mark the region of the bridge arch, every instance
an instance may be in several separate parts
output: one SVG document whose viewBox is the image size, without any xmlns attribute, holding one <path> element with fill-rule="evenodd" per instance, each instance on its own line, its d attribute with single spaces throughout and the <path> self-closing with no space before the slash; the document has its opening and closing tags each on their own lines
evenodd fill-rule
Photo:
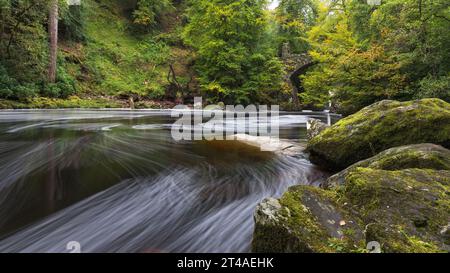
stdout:
<svg viewBox="0 0 450 273">
<path fill-rule="evenodd" d="M 299 109 L 300 105 L 299 104 L 298 94 L 303 91 L 302 83 L 299 76 L 305 74 L 308 69 L 315 64 L 310 55 L 306 53 L 300 54 L 294 54 L 290 52 L 289 43 L 283 44 L 281 58 L 285 65 L 286 69 L 286 73 L 285 80 L 289 85 L 292 91 L 291 92 L 293 102 L 296 109 Z"/>
</svg>

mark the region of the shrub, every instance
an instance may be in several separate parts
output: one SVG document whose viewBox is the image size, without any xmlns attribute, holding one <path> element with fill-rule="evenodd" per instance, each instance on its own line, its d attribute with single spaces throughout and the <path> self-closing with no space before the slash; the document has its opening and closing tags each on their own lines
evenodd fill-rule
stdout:
<svg viewBox="0 0 450 273">
<path fill-rule="evenodd" d="M 41 91 L 41 95 L 46 97 L 55 98 L 67 98 L 72 95 L 76 93 L 76 87 L 74 78 L 66 72 L 62 65 L 59 64 L 57 74 L 57 83 L 48 83 L 44 85 Z"/>
<path fill-rule="evenodd" d="M 428 76 L 422 79 L 419 83 L 419 88 L 417 96 L 419 98 L 439 98 L 444 100 L 450 103 L 450 75 L 446 75 L 448 76 L 444 76 L 436 78 L 431 76 Z"/>
<path fill-rule="evenodd" d="M 5 99 L 12 97 L 13 93 L 13 91 L 12 89 L 17 83 L 14 78 L 10 78 L 6 71 L 6 69 L 2 66 L 0 66 L 0 97 L 3 98 L 7 98 Z"/>
<path fill-rule="evenodd" d="M 31 83 L 27 83 L 25 84 L 16 86 L 13 91 L 14 92 L 13 97 L 15 99 L 22 101 L 28 100 L 28 99 L 36 96 L 39 92 L 39 87 L 36 85 Z"/>
<path fill-rule="evenodd" d="M 0 98 L 9 99 L 14 99 L 18 100 L 23 101 L 32 97 L 36 96 L 39 92 L 39 88 L 36 84 L 28 83 L 21 84 L 17 82 L 17 80 L 9 76 L 5 68 L 0 65 Z"/>
</svg>

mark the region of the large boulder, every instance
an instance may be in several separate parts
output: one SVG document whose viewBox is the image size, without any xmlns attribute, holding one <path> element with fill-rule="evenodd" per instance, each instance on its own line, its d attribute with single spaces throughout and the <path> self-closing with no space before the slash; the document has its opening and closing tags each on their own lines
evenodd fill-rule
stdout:
<svg viewBox="0 0 450 273">
<path fill-rule="evenodd" d="M 374 104 L 363 109 L 357 113 L 343 119 L 310 140 L 307 149 L 310 155 L 310 161 L 330 170 L 339 171 L 359 161 L 373 156 L 386 149 L 403 145 L 423 143 L 432 143 L 441 145 L 450 148 L 450 104 L 438 99 L 424 99 L 415 101 L 401 102 L 385 100 Z"/>
<path fill-rule="evenodd" d="M 255 252 L 293 253 L 334 252 L 337 250 L 332 242 L 344 242 L 349 245 L 356 245 L 360 248 L 364 246 L 362 231 L 337 204 L 334 199 L 329 197 L 327 192 L 323 190 L 309 186 L 296 186 L 289 189 L 280 200 L 270 198 L 265 200 L 257 206 L 255 214 L 255 230 L 251 249 Z M 351 232 L 352 237 L 345 236 Z"/>
<path fill-rule="evenodd" d="M 328 188 L 338 186 L 343 184 L 348 173 L 360 167 L 384 170 L 400 170 L 410 168 L 442 170 L 450 170 L 450 150 L 446 149 L 441 146 L 433 144 L 415 144 L 397 147 L 386 150 L 375 156 L 365 160 L 356 163 L 344 170 L 330 177 L 321 187 Z"/>
<path fill-rule="evenodd" d="M 357 167 L 346 174 L 344 184 L 329 190 L 314 188 L 307 186 L 297 186 L 290 188 L 279 201 L 271 199 L 262 203 L 255 212 L 255 232 L 252 246 L 254 252 L 367 252 L 366 246 L 370 241 L 380 245 L 382 252 L 450 252 L 449 238 L 450 202 L 450 170 L 408 169 L 393 171 Z"/>
</svg>

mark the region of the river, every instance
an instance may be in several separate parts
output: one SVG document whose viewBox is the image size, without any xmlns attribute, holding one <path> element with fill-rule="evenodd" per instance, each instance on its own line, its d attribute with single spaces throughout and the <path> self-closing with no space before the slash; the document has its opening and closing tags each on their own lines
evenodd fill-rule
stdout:
<svg viewBox="0 0 450 273">
<path fill-rule="evenodd" d="M 254 228 L 253 213 L 256 205 L 266 197 L 278 197 L 290 186 L 297 184 L 317 185 L 328 176 L 309 162 L 304 154 L 292 155 L 275 155 L 232 141 L 173 141 L 169 129 L 174 121 L 168 110 L 2 110 L 0 114 L 0 252 L 68 252 L 67 244 L 72 241 L 78 242 L 82 252 L 249 252 Z M 280 113 L 280 138 L 305 144 L 307 118 L 314 117 L 327 121 L 328 114 L 319 112 Z M 333 122 L 337 117 L 331 116 Z"/>
</svg>

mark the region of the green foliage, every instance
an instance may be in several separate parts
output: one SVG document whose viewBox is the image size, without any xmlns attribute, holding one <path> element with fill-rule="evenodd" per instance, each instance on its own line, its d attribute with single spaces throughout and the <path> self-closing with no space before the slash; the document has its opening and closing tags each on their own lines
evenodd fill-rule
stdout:
<svg viewBox="0 0 450 273">
<path fill-rule="evenodd" d="M 76 89 L 75 80 L 65 71 L 61 65 L 59 65 L 57 73 L 57 83 L 51 83 L 45 84 L 42 90 L 41 95 L 52 98 L 67 98 L 71 95 L 76 94 Z"/>
<path fill-rule="evenodd" d="M 170 0 L 137 0 L 137 9 L 133 12 L 134 19 L 134 23 L 143 26 L 154 26 L 157 22 L 159 18 L 163 13 L 173 9 L 172 4 Z"/>
<path fill-rule="evenodd" d="M 30 98 L 40 95 L 45 95 L 53 97 L 66 97 L 75 92 L 75 87 L 74 80 L 65 71 L 62 67 L 61 60 L 59 62 L 57 83 L 53 84 L 47 84 L 46 80 L 48 64 L 48 50 L 47 31 L 45 27 L 47 17 L 47 13 L 41 11 L 49 9 L 47 1 L 42 0 L 38 1 L 3 1 L 0 6 L 2 17 L 0 20 L 2 26 L 0 36 L 0 50 L 2 54 L 0 74 L 0 98 L 14 99 L 24 101 Z M 63 18 L 69 15 L 66 1 L 61 1 L 60 6 L 61 14 Z"/>
<path fill-rule="evenodd" d="M 341 113 L 350 114 L 376 101 L 383 99 L 393 99 L 406 100 L 414 98 L 438 97 L 448 101 L 448 77 L 450 53 L 447 46 L 450 41 L 450 25 L 448 15 L 449 7 L 447 1 L 386 0 L 379 6 L 369 6 L 364 1 L 352 0 L 340 6 L 338 1 L 322 9 L 318 25 L 312 28 L 308 35 L 309 40 L 313 47 L 310 53 L 319 64 L 303 77 L 306 92 L 300 96 L 304 104 L 326 104 L 330 98 Z"/>
<path fill-rule="evenodd" d="M 13 98 L 18 100 L 20 101 L 24 101 L 29 98 L 34 97 L 39 94 L 39 87 L 32 83 L 24 83 L 26 84 L 18 85 L 13 89 L 13 93 L 14 92 Z"/>
<path fill-rule="evenodd" d="M 293 53 L 304 53 L 309 49 L 309 45 L 306 39 L 306 33 L 315 23 L 318 11 L 316 0 L 281 0 L 276 12 L 276 19 L 279 29 L 277 34 L 278 36 L 279 48 L 284 43 L 289 43 L 291 49 Z"/>
<path fill-rule="evenodd" d="M 126 15 L 127 10 L 136 8 L 132 1 L 127 3 L 118 0 L 112 1 L 83 1 L 81 6 L 68 6 L 66 0 L 61 0 L 59 4 L 60 19 L 59 28 L 59 53 L 56 83 L 47 83 L 48 57 L 48 35 L 46 27 L 48 4 L 48 0 L 27 1 L 9 1 L 1 0 L 0 5 L 0 52 L 2 57 L 0 61 L 0 98 L 24 100 L 40 95 L 55 98 L 67 98 L 76 93 L 85 92 L 97 94 L 136 94 L 153 98 L 163 98 L 165 91 L 167 68 L 163 67 L 170 54 L 170 50 L 163 40 L 155 38 L 149 34 L 131 33 L 133 23 Z M 171 7 L 171 1 L 139 1 L 134 19 L 142 23 L 145 12 L 154 12 L 156 18 Z"/>
<path fill-rule="evenodd" d="M 288 108 L 290 92 L 283 83 L 283 65 L 276 56 L 282 44 L 289 43 L 293 53 L 309 52 L 316 64 L 301 78 L 304 91 L 299 93 L 301 104 L 319 109 L 327 106 L 330 100 L 341 113 L 350 114 L 367 105 L 383 99 L 405 100 L 436 97 L 450 102 L 450 50 L 448 46 L 450 39 L 450 8 L 446 0 L 384 0 L 380 6 L 369 6 L 365 0 L 282 0 L 274 13 L 266 10 L 268 0 L 198 0 L 182 1 L 160 0 L 83 0 L 81 6 L 68 6 L 66 0 L 60 0 L 59 56 L 57 83 L 47 84 L 48 56 L 48 0 L 0 0 L 0 97 L 24 101 L 40 95 L 55 98 L 67 98 L 72 95 L 127 95 L 156 99 L 171 98 L 172 87 L 167 78 L 170 63 L 175 67 L 178 82 L 184 86 L 190 84 L 189 96 L 202 91 L 211 102 L 242 103 L 282 103 Z"/>
<path fill-rule="evenodd" d="M 185 41 L 196 50 L 198 57 L 196 65 L 201 88 L 212 101 L 222 101 L 232 103 L 242 103 L 246 104 L 266 101 L 270 94 L 280 89 L 282 77 L 282 66 L 275 56 L 275 51 L 267 46 L 266 40 L 268 21 L 264 8 L 267 3 L 263 0 L 193 0 L 189 12 L 189 23 L 186 27 L 184 33 Z"/>
<path fill-rule="evenodd" d="M 47 10 L 47 1 L 42 0 L 36 1 L 30 1 L 3 1 L 0 5 L 0 56 L 1 54 L 0 63 L 8 72 L 10 76 L 13 75 L 16 80 L 21 83 L 35 83 L 40 81 L 45 76 L 47 67 L 47 35 L 45 27 L 45 23 L 47 14 L 42 10 Z"/>
<path fill-rule="evenodd" d="M 60 12 L 59 33 L 59 38 L 67 41 L 82 42 L 86 40 L 85 31 L 85 13 L 84 9 L 85 7 L 85 3 L 83 0 L 80 5 L 67 6 L 67 4 L 60 5 Z"/>
<path fill-rule="evenodd" d="M 7 72 L 3 66 L 0 66 L 0 98 L 10 98 L 12 97 L 14 93 L 13 89 L 17 84 L 16 80 L 10 77 L 7 73 Z"/>
<path fill-rule="evenodd" d="M 66 98 L 76 92 L 75 83 L 74 79 L 69 75 L 60 67 L 58 69 L 58 77 L 56 83 L 45 83 L 41 84 L 29 83 L 19 83 L 16 79 L 9 76 L 4 68 L 0 66 L 0 98 L 11 99 L 15 99 L 20 101 L 24 101 L 35 96 L 40 95 L 56 98 Z"/>
<path fill-rule="evenodd" d="M 85 1 L 85 35 L 87 39 L 86 44 L 82 49 L 81 59 L 82 67 L 75 73 L 85 80 L 77 84 L 81 88 L 94 94 L 121 95 L 135 95 L 152 98 L 163 98 L 165 91 L 167 68 L 163 67 L 170 54 L 170 49 L 163 41 L 159 41 L 151 34 L 136 33 L 131 31 L 130 27 L 133 23 L 121 14 L 130 7 L 119 1 L 105 1 L 100 4 L 93 1 Z"/>
<path fill-rule="evenodd" d="M 424 78 L 419 81 L 419 92 L 415 95 L 420 98 L 440 98 L 447 101 L 450 101 L 450 74 L 436 78 L 430 75 Z"/>
<path fill-rule="evenodd" d="M 36 96 L 39 92 L 39 87 L 32 83 L 24 83 L 22 84 L 18 83 L 16 79 L 9 76 L 5 68 L 0 65 L 0 98 L 15 99 L 21 101 L 25 100 L 30 97 Z"/>
</svg>

